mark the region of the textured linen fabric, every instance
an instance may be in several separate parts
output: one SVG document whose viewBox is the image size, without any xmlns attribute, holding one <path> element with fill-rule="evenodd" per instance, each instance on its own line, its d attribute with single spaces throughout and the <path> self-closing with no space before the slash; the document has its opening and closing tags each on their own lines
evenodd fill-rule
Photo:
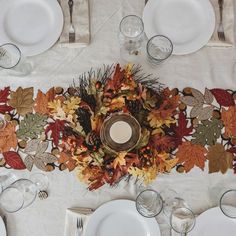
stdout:
<svg viewBox="0 0 236 236">
<path fill-rule="evenodd" d="M 119 61 L 123 66 L 126 62 L 120 58 L 119 43 L 117 37 L 119 23 L 123 16 L 130 14 L 136 14 L 141 16 L 144 3 L 140 0 L 90 0 L 91 22 L 91 43 L 88 47 L 81 49 L 60 48 L 56 45 L 51 49 L 40 55 L 30 58 L 34 64 L 34 73 L 24 78 L 8 76 L 6 72 L 0 71 L 0 87 L 9 86 L 13 88 L 34 86 L 35 90 L 40 89 L 44 91 L 55 85 L 66 87 L 76 81 L 79 74 L 88 71 L 91 67 L 96 68 Z M 115 188 L 105 187 L 93 192 L 87 191 L 86 186 L 76 180 L 75 173 L 62 172 L 58 170 L 50 173 L 46 173 L 49 178 L 50 184 L 48 189 L 49 197 L 45 200 L 37 200 L 29 207 L 16 213 L 7 215 L 9 236 L 64 236 L 66 209 L 75 206 L 95 208 L 108 201 L 121 198 L 130 199 L 135 199 L 137 192 L 136 187 L 133 182 L 122 182 Z M 168 62 L 154 68 L 147 63 L 145 53 L 140 57 L 139 62 L 143 67 L 144 72 L 151 73 L 155 76 L 160 78 L 160 82 L 172 88 L 177 86 L 180 90 L 188 85 L 204 91 L 204 87 L 213 88 L 228 88 L 236 90 L 236 52 L 234 48 L 221 49 L 210 47 L 205 47 L 195 53 L 183 56 L 173 56 Z M 177 191 L 188 203 L 193 209 L 196 215 L 217 204 L 219 196 L 223 186 L 227 188 L 236 187 L 236 175 L 231 171 L 224 175 L 218 173 L 209 175 L 207 169 L 204 173 L 197 167 L 187 174 L 179 174 L 174 171 L 169 174 L 158 176 L 152 187 L 159 191 L 165 188 L 171 188 Z M 162 236 L 169 236 L 168 226 L 160 221 Z M 29 177 L 30 173 L 26 171 L 13 171 L 20 177 Z M 9 171 L 2 168 L 1 173 Z M 35 168 L 33 172 L 39 172 Z"/>
</svg>

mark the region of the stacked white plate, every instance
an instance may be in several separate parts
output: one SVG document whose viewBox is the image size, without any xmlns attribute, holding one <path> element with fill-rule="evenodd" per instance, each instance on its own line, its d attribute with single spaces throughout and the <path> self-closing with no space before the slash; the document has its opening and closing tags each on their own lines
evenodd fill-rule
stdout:
<svg viewBox="0 0 236 236">
<path fill-rule="evenodd" d="M 18 46 L 22 52 L 26 56 L 31 56 L 39 54 L 49 49 L 58 39 L 62 31 L 63 25 L 63 15 L 62 10 L 57 0 L 0 0 L 1 11 L 0 18 L 0 45 L 11 42 Z"/>
<path fill-rule="evenodd" d="M 210 0 L 149 0 L 146 5 L 143 14 L 143 18 L 145 29 L 146 34 L 148 38 L 150 38 L 155 35 L 163 35 L 168 37 L 172 41 L 173 45 L 173 54 L 180 55 L 186 54 L 194 52 L 198 50 L 202 47 L 207 44 L 213 33 L 215 28 L 215 13 L 213 7 L 209 1 Z"/>
</svg>

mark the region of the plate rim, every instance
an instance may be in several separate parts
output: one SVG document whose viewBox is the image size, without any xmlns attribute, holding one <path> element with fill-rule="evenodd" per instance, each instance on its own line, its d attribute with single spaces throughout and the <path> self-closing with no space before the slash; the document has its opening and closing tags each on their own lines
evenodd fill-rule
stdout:
<svg viewBox="0 0 236 236">
<path fill-rule="evenodd" d="M 33 45 L 27 46 L 29 45 L 23 45 L 15 41 L 8 37 L 7 33 L 6 33 L 3 20 L 0 24 L 0 30 L 1 34 L 4 34 L 4 39 L 0 40 L 0 45 L 6 43 L 12 43 L 19 47 L 22 52 L 24 56 L 35 56 L 40 54 L 46 51 L 52 47 L 58 40 L 62 32 L 64 24 L 64 17 L 62 9 L 58 1 L 56 0 L 43 0 L 45 1 L 41 1 L 44 6 L 45 4 L 45 9 L 50 8 L 53 14 L 53 19 L 55 19 L 55 24 L 54 22 L 53 27 L 56 27 L 56 30 L 51 31 L 52 33 L 53 34 L 48 34 L 43 40 Z M 11 1 L 0 0 L 0 4 L 3 1 L 4 1 L 4 7 L 5 9 L 11 4 L 19 4 L 19 0 Z M 2 15 L 2 19 L 4 19 L 7 12 L 4 10 L 5 14 Z M 28 0 L 28 2 L 36 2 L 33 0 Z"/>
<path fill-rule="evenodd" d="M 0 215 L 0 234 L 1 232 L 1 226 L 3 230 L 3 235 L 0 236 L 6 236 L 6 227 L 2 217 Z"/>
<path fill-rule="evenodd" d="M 99 207 L 98 207 L 94 213 L 93 212 L 86 225 L 86 227 L 84 232 L 84 236 L 92 236 L 88 233 L 90 233 L 88 230 L 89 227 L 88 227 L 91 223 L 93 219 L 93 217 L 97 217 L 97 214 L 99 217 L 100 212 L 103 211 L 103 208 L 108 206 L 109 205 L 113 205 L 113 208 L 116 204 L 119 205 L 119 203 L 124 204 L 130 204 L 130 206 L 135 208 L 135 202 L 134 200 L 122 199 L 116 199 L 107 202 L 103 204 Z M 160 228 L 158 222 L 154 219 L 156 218 L 147 218 L 143 217 L 143 219 L 146 223 L 150 224 L 155 224 L 157 233 L 159 233 L 159 235 L 157 234 L 154 235 L 156 236 L 160 236 Z M 139 215 L 138 211 L 137 214 Z M 140 216 L 142 217 L 141 214 Z M 151 234 L 150 236 L 152 236 Z"/>
<path fill-rule="evenodd" d="M 203 221 L 206 217 L 210 220 L 209 216 L 216 215 L 216 214 L 223 217 L 227 220 L 227 219 L 232 222 L 235 222 L 235 226 L 236 224 L 236 219 L 232 219 L 225 216 L 221 211 L 219 206 L 215 207 L 210 208 L 203 212 L 199 215 L 196 218 L 196 225 L 199 225 L 199 220 Z M 195 231 L 195 227 L 190 233 L 189 231 L 189 236 L 193 236 L 198 235 L 198 231 Z M 218 214 L 219 212 L 220 214 L 220 215 Z M 199 229 L 201 229 L 200 227 Z"/>
<path fill-rule="evenodd" d="M 205 40 L 204 39 L 205 43 L 202 43 L 197 46 L 188 49 L 182 50 L 184 49 L 178 50 L 176 51 L 174 43 L 173 42 L 174 47 L 173 51 L 173 55 L 184 55 L 193 53 L 199 50 L 207 44 L 211 38 L 213 34 L 215 29 L 216 19 L 214 8 L 209 0 L 198 0 L 199 4 L 203 4 L 208 5 L 208 9 L 206 11 L 211 19 L 212 20 L 207 22 L 209 22 L 209 30 L 208 30 L 204 32 L 209 32 Z M 151 8 L 155 8 L 157 3 L 158 4 L 160 3 L 156 0 L 149 0 L 145 6 L 143 12 L 142 18 L 144 23 L 145 31 L 146 34 L 148 38 L 152 37 L 154 35 L 147 33 L 147 31 L 145 25 L 147 25 L 147 22 L 150 17 L 154 18 L 156 16 L 152 16 L 152 14 L 148 13 L 150 11 L 147 9 Z M 158 1 L 162 1 L 164 0 L 160 0 Z M 148 27 L 151 28 L 151 26 Z"/>
</svg>

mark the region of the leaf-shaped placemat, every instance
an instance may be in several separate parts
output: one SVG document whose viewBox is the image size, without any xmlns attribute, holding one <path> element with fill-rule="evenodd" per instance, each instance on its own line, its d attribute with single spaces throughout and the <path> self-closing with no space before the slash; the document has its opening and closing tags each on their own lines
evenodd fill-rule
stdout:
<svg viewBox="0 0 236 236">
<path fill-rule="evenodd" d="M 217 140 L 220 136 L 221 134 L 221 130 L 223 127 L 222 121 L 217 119 L 214 119 L 210 120 L 202 121 L 202 124 L 199 124 L 196 129 L 196 132 L 191 136 L 196 139 L 192 139 L 191 142 L 195 144 L 200 144 L 203 146 L 207 145 L 206 144 L 211 146 L 215 144 Z"/>
<path fill-rule="evenodd" d="M 17 132 L 17 137 L 20 139 L 37 139 L 40 134 L 44 131 L 44 127 L 47 123 L 47 116 L 36 113 L 34 114 L 27 114 L 24 119 L 20 122 L 19 129 Z"/>
<path fill-rule="evenodd" d="M 18 114 L 22 115 L 23 116 L 27 114 L 27 113 L 31 113 L 33 110 L 34 101 L 33 98 L 33 90 L 32 86 L 31 88 L 22 89 L 20 86 L 15 92 L 11 92 L 11 97 L 9 103 L 9 105 L 16 109 Z"/>
</svg>

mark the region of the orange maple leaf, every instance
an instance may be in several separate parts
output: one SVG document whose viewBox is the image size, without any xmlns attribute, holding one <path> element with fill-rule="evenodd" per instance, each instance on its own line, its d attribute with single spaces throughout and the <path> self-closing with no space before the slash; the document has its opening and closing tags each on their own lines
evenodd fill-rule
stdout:
<svg viewBox="0 0 236 236">
<path fill-rule="evenodd" d="M 48 106 L 48 102 L 49 102 L 53 101 L 55 97 L 55 93 L 54 88 L 52 88 L 45 94 L 40 90 L 38 90 L 37 96 L 35 102 L 34 108 L 35 112 L 37 112 L 41 114 L 49 114 Z"/>
<path fill-rule="evenodd" d="M 178 148 L 178 150 L 176 154 L 176 158 L 178 159 L 178 163 L 180 163 L 184 165 L 184 168 L 186 172 L 189 172 L 194 166 L 198 166 L 200 169 L 204 170 L 206 158 L 205 155 L 207 154 L 207 150 L 206 148 L 202 146 L 197 144 L 193 144 L 189 141 L 182 143 Z"/>
<path fill-rule="evenodd" d="M 0 152 L 2 153 L 10 151 L 11 147 L 12 148 L 16 149 L 17 145 L 17 137 L 15 131 L 16 126 L 12 123 L 7 123 L 6 128 L 5 126 L 4 130 L 0 131 Z"/>
<path fill-rule="evenodd" d="M 232 106 L 227 110 L 223 108 L 223 110 L 222 108 L 221 118 L 225 127 L 225 134 L 230 137 L 233 138 L 235 138 L 236 136 L 236 106 Z"/>
</svg>

